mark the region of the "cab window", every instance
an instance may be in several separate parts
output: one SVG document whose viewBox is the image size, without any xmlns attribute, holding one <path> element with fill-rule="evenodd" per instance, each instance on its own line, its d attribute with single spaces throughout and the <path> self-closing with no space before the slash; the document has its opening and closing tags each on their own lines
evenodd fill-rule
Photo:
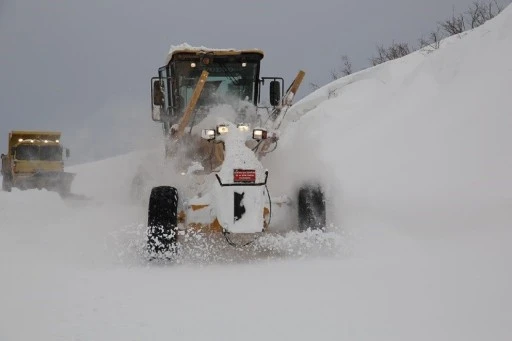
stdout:
<svg viewBox="0 0 512 341">
<path fill-rule="evenodd" d="M 40 160 L 49 161 L 61 161 L 62 159 L 62 149 L 59 145 L 55 145 L 53 146 L 41 146 L 40 149 Z"/>
<path fill-rule="evenodd" d="M 21 145 L 16 148 L 16 151 L 15 156 L 17 160 L 39 160 L 39 146 L 35 145 Z"/>
</svg>

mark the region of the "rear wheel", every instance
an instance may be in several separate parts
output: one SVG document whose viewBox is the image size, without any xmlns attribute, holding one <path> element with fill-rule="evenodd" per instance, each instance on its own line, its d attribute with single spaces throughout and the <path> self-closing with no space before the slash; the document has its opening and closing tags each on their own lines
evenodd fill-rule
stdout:
<svg viewBox="0 0 512 341">
<path fill-rule="evenodd" d="M 10 177 L 6 175 L 2 177 L 2 190 L 7 192 L 11 192 L 12 188 L 12 181 Z"/>
<path fill-rule="evenodd" d="M 299 189 L 298 202 L 298 209 L 299 231 L 302 232 L 308 230 L 306 229 L 316 230 L 325 228 L 326 224 L 326 205 L 323 191 L 320 186 L 306 186 Z"/>
<path fill-rule="evenodd" d="M 149 202 L 148 215 L 147 244 L 150 255 L 166 255 L 175 253 L 176 249 L 178 236 L 177 232 L 178 220 L 178 192 L 176 188 L 167 186 L 159 186 L 152 189 Z"/>
</svg>

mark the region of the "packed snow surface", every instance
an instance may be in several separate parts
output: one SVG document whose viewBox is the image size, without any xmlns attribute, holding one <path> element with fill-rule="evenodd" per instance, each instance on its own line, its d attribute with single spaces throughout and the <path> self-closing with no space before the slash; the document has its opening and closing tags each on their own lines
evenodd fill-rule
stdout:
<svg viewBox="0 0 512 341">
<path fill-rule="evenodd" d="M 73 167 L 77 175 L 73 190 L 93 198 L 85 201 L 61 200 L 56 194 L 43 191 L 0 192 L 0 340 L 397 340 L 509 340 L 512 333 L 512 133 L 511 91 L 512 87 L 512 7 L 477 29 L 445 40 L 439 49 L 427 49 L 332 82 L 299 102 L 287 115 L 287 125 L 277 149 L 267 161 L 273 195 L 286 194 L 303 182 L 313 179 L 325 182 L 330 208 L 328 232 L 299 234 L 291 231 L 262 238 L 254 247 L 244 250 L 227 249 L 221 239 L 206 240 L 200 235 L 188 235 L 190 242 L 177 263 L 147 263 L 141 254 L 146 220 L 146 206 L 130 199 L 130 184 L 139 163 L 158 158 L 143 151 Z"/>
</svg>

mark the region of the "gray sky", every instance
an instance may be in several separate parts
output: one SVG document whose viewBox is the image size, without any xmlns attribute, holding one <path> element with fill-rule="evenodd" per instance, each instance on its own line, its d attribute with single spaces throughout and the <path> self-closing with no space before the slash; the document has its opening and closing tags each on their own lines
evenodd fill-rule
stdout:
<svg viewBox="0 0 512 341">
<path fill-rule="evenodd" d="M 63 139 L 72 149 L 73 160 L 77 162 L 109 156 L 140 145 L 151 137 L 160 138 L 159 126 L 151 121 L 149 110 L 149 79 L 163 63 L 170 45 L 185 42 L 195 45 L 225 48 L 261 48 L 266 52 L 261 75 L 283 76 L 289 84 L 299 69 L 306 70 L 306 79 L 300 95 L 310 92 L 309 82 L 324 84 L 330 81 L 330 70 L 339 64 L 340 55 L 347 54 L 357 69 L 367 66 L 377 44 L 388 44 L 394 40 L 417 44 L 418 38 L 435 28 L 436 22 L 449 17 L 454 5 L 456 13 L 464 12 L 474 0 L 363 0 L 359 1 L 333 0 L 298 1 L 264 0 L 248 2 L 237 0 L 156 1 L 122 0 L 15 0 L 0 0 L 0 149 L 5 152 L 8 132 L 13 129 L 52 129 L 64 131 Z M 500 0 L 508 4 L 511 0 Z"/>
</svg>

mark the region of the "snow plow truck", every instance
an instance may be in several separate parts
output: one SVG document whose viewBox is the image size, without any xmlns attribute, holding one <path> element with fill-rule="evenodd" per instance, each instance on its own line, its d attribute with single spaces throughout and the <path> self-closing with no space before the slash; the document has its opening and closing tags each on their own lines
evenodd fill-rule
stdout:
<svg viewBox="0 0 512 341">
<path fill-rule="evenodd" d="M 286 196 L 272 197 L 267 186 L 267 180 L 271 175 L 262 163 L 266 154 L 276 149 L 279 136 L 279 127 L 304 77 L 305 72 L 301 70 L 285 92 L 283 77 L 260 77 L 260 63 L 264 56 L 263 52 L 257 49 L 245 50 L 196 48 L 188 45 L 182 45 L 170 49 L 165 65 L 158 69 L 158 76 L 151 79 L 151 111 L 153 120 L 162 124 L 165 142 L 165 156 L 178 175 L 172 184 L 153 187 L 150 192 L 148 212 L 147 247 L 150 254 L 171 257 L 179 251 L 179 236 L 189 229 L 206 233 L 222 233 L 231 246 L 242 246 L 250 244 L 260 235 L 268 231 L 273 214 L 273 209 L 290 206 L 290 202 L 294 202 L 299 231 L 324 228 L 326 224 L 326 212 L 324 195 L 321 186 L 314 184 L 305 184 L 293 194 L 294 200 L 288 200 Z M 268 103 L 263 104 L 260 97 L 264 85 L 268 88 Z"/>
<path fill-rule="evenodd" d="M 61 132 L 35 131 L 11 131 L 9 135 L 8 146 L 8 153 L 1 155 L 2 190 L 10 192 L 13 187 L 23 190 L 34 189 L 46 189 L 50 191 L 58 192 L 61 196 L 65 196 L 69 195 L 71 187 L 75 174 L 64 171 L 64 164 L 63 157 L 69 158 L 70 154 L 69 149 L 62 147 L 60 142 Z"/>
</svg>

